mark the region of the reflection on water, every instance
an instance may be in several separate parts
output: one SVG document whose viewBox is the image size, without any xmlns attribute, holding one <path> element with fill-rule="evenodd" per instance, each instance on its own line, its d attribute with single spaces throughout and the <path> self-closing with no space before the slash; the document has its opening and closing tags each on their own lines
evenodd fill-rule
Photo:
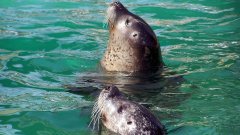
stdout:
<svg viewBox="0 0 240 135">
<path fill-rule="evenodd" d="M 10 105 L 17 108 L 15 110 L 9 109 L 11 110 L 6 110 L 0 111 L 0 115 L 6 115 L 10 113 L 24 111 L 54 111 L 52 112 L 58 111 L 73 110 L 77 108 L 91 105 L 91 103 L 83 100 L 81 96 L 74 95 L 64 92 L 47 92 L 43 90 L 27 88 L 20 88 L 22 87 L 14 88 L 8 88 L 0 87 L 0 94 L 1 92 L 0 99 L 0 103 Z"/>
<path fill-rule="evenodd" d="M 107 7 L 107 1 L 86 0 L 82 1 L 76 0 L 47 0 L 37 1 L 25 0 L 11 1 L 1 0 L 0 5 L 0 134 L 22 134 L 26 135 L 39 134 L 96 134 L 88 128 L 93 101 L 92 97 L 97 96 L 94 92 L 102 88 L 104 84 L 114 83 L 131 99 L 147 106 L 156 114 L 166 126 L 170 134 L 177 135 L 187 134 L 191 135 L 214 134 L 239 134 L 239 114 L 240 108 L 239 104 L 240 60 L 240 44 L 239 37 L 240 11 L 239 2 L 234 0 L 222 1 L 168 1 L 147 0 L 135 1 L 122 1 L 129 9 L 143 18 L 151 25 L 160 41 L 164 61 L 171 72 L 164 75 L 145 78 L 137 78 L 126 76 L 106 76 L 97 71 L 99 62 L 107 45 L 108 33 L 105 17 L 105 11 Z M 83 93 L 74 94 L 67 92 L 67 86 L 71 86 L 76 89 L 82 87 Z"/>
</svg>

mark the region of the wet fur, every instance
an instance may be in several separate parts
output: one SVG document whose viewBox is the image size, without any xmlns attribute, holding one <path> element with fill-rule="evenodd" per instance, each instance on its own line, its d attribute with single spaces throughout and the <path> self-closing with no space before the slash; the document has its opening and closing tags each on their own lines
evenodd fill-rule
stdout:
<svg viewBox="0 0 240 135">
<path fill-rule="evenodd" d="M 99 122 L 100 117 L 101 119 L 103 124 L 110 130 L 114 132 L 118 133 L 122 135 L 136 135 L 140 134 L 153 135 L 162 135 L 167 134 L 164 132 L 166 132 L 164 127 L 150 111 L 143 106 L 135 102 L 130 101 L 125 98 L 120 92 L 117 87 L 113 86 L 110 86 L 109 88 L 103 89 L 98 98 L 94 107 L 92 115 L 93 120 L 93 124 Z"/>
<path fill-rule="evenodd" d="M 102 57 L 101 64 L 102 68 L 106 71 L 117 72 L 137 73 L 148 72 L 155 72 L 159 70 L 163 65 L 160 49 L 156 36 L 152 29 L 150 27 L 144 20 L 128 11 L 121 3 L 116 4 L 116 2 L 111 4 L 107 11 L 107 17 L 109 28 L 109 42 L 103 58 Z"/>
</svg>

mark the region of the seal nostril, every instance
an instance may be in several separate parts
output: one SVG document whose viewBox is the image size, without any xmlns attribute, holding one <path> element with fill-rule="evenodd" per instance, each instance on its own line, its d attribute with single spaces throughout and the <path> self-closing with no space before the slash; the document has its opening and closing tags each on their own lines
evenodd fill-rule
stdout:
<svg viewBox="0 0 240 135">
<path fill-rule="evenodd" d="M 115 1 L 114 4 L 117 6 L 119 6 L 119 1 Z"/>
<path fill-rule="evenodd" d="M 106 90 L 110 90 L 111 88 L 111 86 L 106 86 L 105 88 Z"/>
</svg>

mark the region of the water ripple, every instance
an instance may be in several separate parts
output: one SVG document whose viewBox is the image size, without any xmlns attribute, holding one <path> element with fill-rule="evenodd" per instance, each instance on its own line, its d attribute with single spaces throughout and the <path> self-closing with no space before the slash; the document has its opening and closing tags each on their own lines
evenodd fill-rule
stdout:
<svg viewBox="0 0 240 135">
<path fill-rule="evenodd" d="M 38 89 L 26 88 L 8 88 L 0 86 L 0 104 L 5 105 L 11 105 L 14 109 L 18 108 L 20 112 L 21 111 L 55 111 L 53 112 L 60 111 L 73 110 L 82 107 L 91 105 L 93 103 L 83 100 L 81 96 L 79 96 L 64 92 L 49 92 Z"/>
<path fill-rule="evenodd" d="M 23 134 L 29 131 L 23 128 L 35 129 L 35 125 L 30 122 L 33 118 L 36 123 L 41 123 L 37 117 L 37 111 L 71 111 L 92 104 L 82 99 L 83 97 L 64 92 L 64 85 L 73 84 L 75 87 L 79 77 L 90 76 L 89 72 L 94 71 L 105 50 L 108 39 L 108 31 L 106 25 L 105 10 L 109 1 L 75 0 L 57 0 L 27 1 L 20 0 L 16 1 L 0 1 L 0 96 L 0 116 L 4 117 L 5 121 L 0 120 L 0 134 L 17 134 L 19 128 Z M 230 134 L 239 134 L 238 113 L 240 109 L 239 104 L 240 58 L 239 23 L 240 25 L 238 2 L 233 0 L 227 1 L 167 1 L 141 0 L 137 2 L 133 0 L 121 1 L 132 11 L 138 14 L 152 26 L 160 42 L 164 61 L 168 68 L 176 72 L 166 77 L 181 76 L 187 80 L 177 88 L 164 89 L 160 94 L 142 99 L 140 101 L 148 101 L 156 104 L 151 108 L 167 127 L 173 131 L 169 134 Z M 84 122 L 70 122 L 65 124 L 81 125 L 82 130 L 88 133 L 86 123 L 90 110 L 82 118 L 87 118 Z M 46 126 L 49 131 L 53 129 L 58 134 L 70 129 L 66 127 L 62 130 L 50 126 Z M 28 113 L 32 111 L 34 115 L 21 124 L 24 119 L 23 111 Z M 46 118 L 43 125 L 51 121 L 57 123 L 56 119 Z M 12 119 L 20 122 L 21 127 L 14 123 Z M 85 84 L 81 82 L 79 85 L 89 86 L 93 84 Z M 41 131 L 42 134 L 53 132 Z"/>
</svg>

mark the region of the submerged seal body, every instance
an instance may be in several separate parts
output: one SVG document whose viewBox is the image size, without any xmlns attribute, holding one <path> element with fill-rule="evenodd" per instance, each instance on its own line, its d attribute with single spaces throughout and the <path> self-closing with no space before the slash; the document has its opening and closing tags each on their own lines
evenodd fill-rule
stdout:
<svg viewBox="0 0 240 135">
<path fill-rule="evenodd" d="M 104 89 L 103 89 L 99 96 L 97 103 L 96 103 L 102 119 L 102 123 L 110 130 L 116 133 L 123 135 L 165 135 L 165 128 L 151 112 L 143 106 L 135 102 L 130 101 L 125 98 L 120 92 L 116 86 L 110 86 Z"/>
<path fill-rule="evenodd" d="M 151 28 L 143 19 L 136 15 L 130 12 L 119 2 L 114 2 L 110 4 L 110 5 L 107 11 L 107 15 L 109 27 L 109 42 L 103 58 L 102 57 L 101 64 L 102 68 L 107 71 L 132 73 L 137 72 L 155 72 L 159 70 L 163 65 L 160 48 L 157 38 L 155 34 Z"/>
</svg>

